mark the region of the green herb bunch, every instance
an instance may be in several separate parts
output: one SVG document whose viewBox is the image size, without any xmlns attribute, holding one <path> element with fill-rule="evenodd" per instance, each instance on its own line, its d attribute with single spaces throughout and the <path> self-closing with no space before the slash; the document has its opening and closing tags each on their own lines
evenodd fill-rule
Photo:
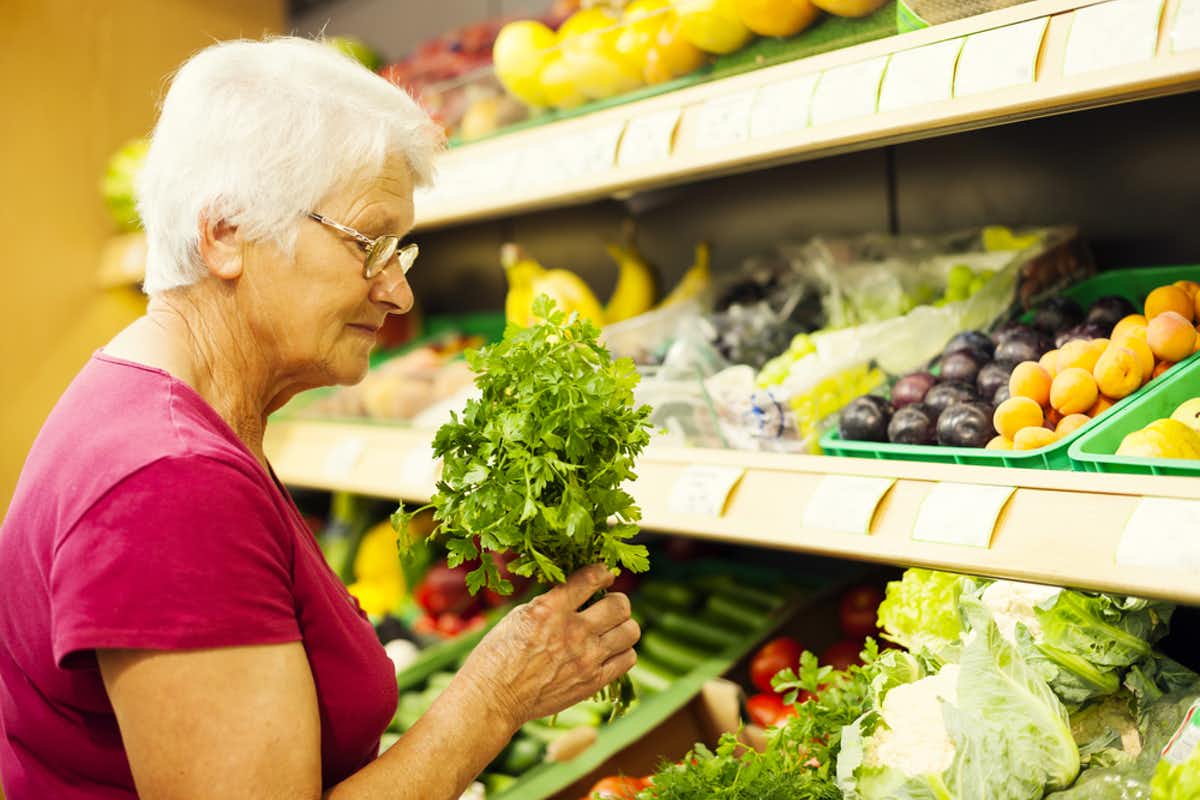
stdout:
<svg viewBox="0 0 1200 800">
<path fill-rule="evenodd" d="M 803 652 L 799 671 L 784 670 L 772 680 L 775 691 L 786 692 L 784 702 L 794 704 L 803 690 L 813 697 L 796 705 L 796 714 L 779 727 L 768 731 L 767 746 L 762 753 L 746 747 L 735 734 L 726 733 L 713 751 L 699 744 L 680 763 L 665 765 L 653 778 L 652 786 L 639 793 L 638 800 L 803 800 L 840 800 L 842 793 L 836 784 L 836 759 L 840 749 L 842 728 L 852 723 L 872 707 L 871 682 L 879 649 L 874 639 L 867 639 L 862 656 L 864 666 L 853 665 L 840 673 L 820 664 L 812 652 Z"/>
<path fill-rule="evenodd" d="M 561 583 L 576 569 L 595 563 L 642 573 L 649 568 L 646 547 L 628 542 L 637 533 L 641 512 L 622 485 L 635 478 L 634 461 L 650 441 L 649 406 L 635 407 L 633 391 L 640 378 L 631 359 L 614 360 L 598 339 L 599 329 L 589 321 L 556 309 L 552 300 L 543 294 L 533 302 L 536 323 L 526 329 L 510 324 L 500 342 L 465 355 L 481 394 L 437 431 L 433 452 L 445 462 L 431 505 L 439 525 L 434 535 L 444 538 L 450 567 L 479 559 L 466 581 L 472 594 L 485 587 L 507 595 L 514 590 L 486 551 L 511 552 L 517 557 L 506 566 L 513 574 L 545 583 Z M 403 544 L 410 519 L 423 508 L 408 512 L 402 507 L 391 518 Z"/>
</svg>

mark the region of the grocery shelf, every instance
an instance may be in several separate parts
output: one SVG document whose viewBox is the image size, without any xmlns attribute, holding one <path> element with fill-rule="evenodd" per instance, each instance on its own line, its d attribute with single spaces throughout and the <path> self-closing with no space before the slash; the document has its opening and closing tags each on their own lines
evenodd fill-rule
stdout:
<svg viewBox="0 0 1200 800">
<path fill-rule="evenodd" d="M 1176 504 L 1191 525 L 1171 526 L 1183 540 L 1200 532 L 1200 482 L 1190 478 L 1061 472 L 717 450 L 651 448 L 639 461 L 639 477 L 631 489 L 644 513 L 643 527 L 655 531 L 876 562 L 920 566 L 1200 603 L 1195 546 L 1183 541 L 1179 554 L 1165 551 L 1151 553 L 1153 566 L 1117 562 L 1117 553 L 1133 514 L 1147 497 L 1192 501 Z M 268 427 L 266 447 L 280 479 L 293 485 L 420 501 L 430 497 L 435 479 L 428 432 L 380 425 L 277 420 Z M 1012 487 L 1013 493 L 1000 512 L 988 545 L 974 546 L 914 540 L 912 533 L 923 504 L 935 486 L 948 483 L 985 487 Z M 828 475 L 895 478 L 869 521 L 866 535 L 803 525 L 804 511 Z M 672 496 L 697 464 L 736 470 L 741 476 L 725 501 L 706 513 L 681 511 Z M 977 508 L 958 509 L 963 527 L 969 527 L 979 513 Z M 1152 550 L 1162 543 L 1146 543 Z"/>
<path fill-rule="evenodd" d="M 1033 0 L 1017 6 L 809 57 L 498 137 L 450 151 L 440 159 L 438 185 L 418 194 L 416 228 L 429 229 L 579 202 L 693 180 L 1082 109 L 1193 90 L 1200 87 L 1200 16 L 1191 12 L 1187 0 Z"/>
</svg>

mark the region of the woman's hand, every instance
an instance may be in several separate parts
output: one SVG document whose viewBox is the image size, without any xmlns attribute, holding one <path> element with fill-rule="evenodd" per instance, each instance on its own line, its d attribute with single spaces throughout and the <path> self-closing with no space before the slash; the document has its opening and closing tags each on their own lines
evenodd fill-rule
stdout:
<svg viewBox="0 0 1200 800">
<path fill-rule="evenodd" d="M 591 565 L 572 574 L 567 582 L 512 610 L 476 647 L 458 677 L 487 692 L 490 704 L 513 730 L 529 720 L 552 715 L 592 695 L 627 672 L 637 661 L 632 647 L 640 637 L 640 626 L 631 617 L 630 601 L 624 594 L 611 593 L 581 612 L 579 608 L 599 591 L 613 584 L 613 574 L 602 565 Z"/>
</svg>

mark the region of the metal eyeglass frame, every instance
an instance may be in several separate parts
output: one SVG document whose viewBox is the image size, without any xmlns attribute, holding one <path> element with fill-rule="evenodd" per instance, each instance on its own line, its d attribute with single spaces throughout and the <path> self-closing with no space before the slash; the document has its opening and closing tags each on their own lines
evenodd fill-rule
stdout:
<svg viewBox="0 0 1200 800">
<path fill-rule="evenodd" d="M 393 257 L 397 258 L 403 274 L 407 275 L 419 255 L 419 248 L 416 242 L 401 246 L 401 236 L 394 234 L 385 234 L 373 239 L 355 229 L 332 220 L 316 212 L 308 212 L 307 216 L 321 224 L 325 225 L 349 236 L 354 239 L 365 248 L 366 252 L 363 268 L 363 279 L 370 280 L 382 273 L 389 265 Z"/>
</svg>

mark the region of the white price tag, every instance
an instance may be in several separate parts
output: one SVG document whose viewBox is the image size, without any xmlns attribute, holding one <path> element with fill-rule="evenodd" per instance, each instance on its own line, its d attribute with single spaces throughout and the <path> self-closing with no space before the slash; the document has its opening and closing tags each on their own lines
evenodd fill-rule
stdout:
<svg viewBox="0 0 1200 800">
<path fill-rule="evenodd" d="M 1071 76 L 1095 70 L 1119 67 L 1148 60 L 1153 57 L 1157 44 L 1159 22 L 1164 0 L 1111 0 L 1107 2 L 1076 9 L 1073 13 L 1063 68 L 1064 75 Z"/>
<path fill-rule="evenodd" d="M 760 88 L 751 116 L 750 133 L 751 138 L 764 138 L 804 129 L 808 126 L 812 97 L 819 78 L 819 72 L 797 78 L 770 84 Z"/>
<path fill-rule="evenodd" d="M 895 482 L 896 478 L 884 478 L 825 475 L 817 486 L 804 509 L 802 525 L 806 528 L 833 530 L 867 535 L 879 503 Z"/>
<path fill-rule="evenodd" d="M 912 539 L 920 541 L 989 548 L 999 514 L 1014 492 L 1014 487 L 1003 487 L 953 483 L 939 483 L 933 487 L 923 502 L 914 527 Z"/>
<path fill-rule="evenodd" d="M 434 457 L 432 445 L 418 445 L 404 455 L 401 470 L 401 481 L 405 486 L 428 488 L 435 484 L 440 477 L 442 461 Z"/>
<path fill-rule="evenodd" d="M 1173 25 L 1171 29 L 1171 46 L 1173 52 L 1182 52 L 1200 49 L 1200 0 L 1180 0 Z"/>
<path fill-rule="evenodd" d="M 875 59 L 830 69 L 822 73 L 814 93 L 810 117 L 814 126 L 873 114 L 877 108 L 880 84 L 888 59 L 884 56 Z"/>
<path fill-rule="evenodd" d="M 1033 83 L 1035 76 L 1037 59 L 1048 24 L 1048 17 L 1035 19 L 967 36 L 957 63 L 954 88 L 954 96 L 964 96 Z"/>
<path fill-rule="evenodd" d="M 322 465 L 322 473 L 326 478 L 334 480 L 344 480 L 348 474 L 359 462 L 365 450 L 365 442 L 361 437 L 349 436 L 338 441 L 327 454 Z"/>
<path fill-rule="evenodd" d="M 893 54 L 889 60 L 880 91 L 879 112 L 907 108 L 950 99 L 953 92 L 955 67 L 965 39 L 961 37 Z"/>
<path fill-rule="evenodd" d="M 618 156 L 618 165 L 623 166 L 631 166 L 658 162 L 670 157 L 674 134 L 681 115 L 679 107 L 649 114 L 631 120 L 627 123 Z"/>
<path fill-rule="evenodd" d="M 669 500 L 669 509 L 674 513 L 684 513 L 718 517 L 723 515 L 725 506 L 732 491 L 745 474 L 745 469 L 741 468 L 700 465 L 692 465 L 687 467 L 674 484 Z"/>
<path fill-rule="evenodd" d="M 732 145 L 745 141 L 749 138 L 751 113 L 757 90 L 750 90 L 711 99 L 699 109 L 697 123 L 696 148 L 703 150 Z"/>
<path fill-rule="evenodd" d="M 1161 569 L 1193 571 L 1200 570 L 1200 501 L 1148 497 L 1141 500 L 1125 527 L 1116 554 L 1116 563 L 1120 566 L 1147 567 Z"/>
</svg>

